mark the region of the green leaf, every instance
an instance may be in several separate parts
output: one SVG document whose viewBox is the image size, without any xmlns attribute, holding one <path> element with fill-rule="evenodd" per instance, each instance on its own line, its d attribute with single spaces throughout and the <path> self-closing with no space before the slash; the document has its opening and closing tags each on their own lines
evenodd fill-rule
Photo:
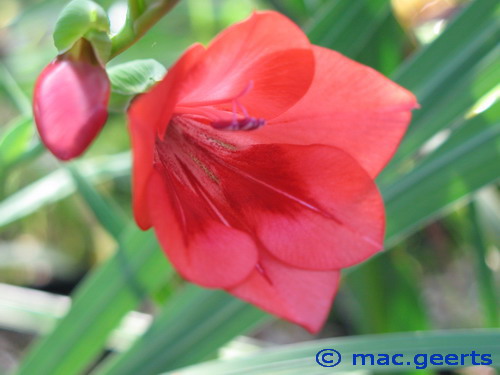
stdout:
<svg viewBox="0 0 500 375">
<path fill-rule="evenodd" d="M 401 177 L 393 184 L 381 187 L 386 204 L 387 218 L 387 237 L 386 244 L 389 246 L 409 233 L 443 212 L 453 203 L 467 196 L 479 188 L 496 180 L 500 174 L 500 121 L 490 121 L 488 111 L 469 120 L 442 145 L 442 150 L 438 150 L 409 173 Z M 498 105 L 489 110 L 495 113 L 498 109 Z"/>
<path fill-rule="evenodd" d="M 34 124 L 30 118 L 24 118 L 17 121 L 10 126 L 5 133 L 2 134 L 0 138 L 0 173 L 11 166 L 25 154 L 29 150 L 31 141 L 32 141 L 34 134 Z"/>
<path fill-rule="evenodd" d="M 372 32 L 370 37 L 355 56 L 356 61 L 363 63 L 374 68 L 386 76 L 393 74 L 399 66 L 403 60 L 405 51 L 409 43 L 405 33 L 392 13 L 388 11 L 377 29 Z"/>
<path fill-rule="evenodd" d="M 78 289 L 69 312 L 49 335 L 43 338 L 32 348 L 18 370 L 17 375 L 60 375 L 81 374 L 101 353 L 106 344 L 107 338 L 127 312 L 137 307 L 139 303 L 157 290 L 164 284 L 172 272 L 169 265 L 160 249 L 152 232 L 142 232 L 133 225 L 127 231 L 116 254 L 104 265 L 88 276 Z"/>
<path fill-rule="evenodd" d="M 143 337 L 135 343 L 129 352 L 124 355 L 117 355 L 93 373 L 101 375 L 156 374 L 167 368 L 175 368 L 206 359 L 214 353 L 214 348 L 218 348 L 236 336 L 250 330 L 258 324 L 271 318 L 265 313 L 221 291 L 212 291 L 199 288 L 193 285 L 188 285 L 177 293 L 166 305 Z"/>
<path fill-rule="evenodd" d="M 67 168 L 78 190 L 94 213 L 103 227 L 116 239 L 119 239 L 126 225 L 126 219 L 123 213 L 114 205 L 110 202 L 106 201 L 83 176 L 82 176 L 77 167 L 71 165 Z"/>
<path fill-rule="evenodd" d="M 500 301 L 496 291 L 493 270 L 487 265 L 486 261 L 488 250 L 486 236 L 484 235 L 478 219 L 476 202 L 472 201 L 468 208 L 469 223 L 471 240 L 474 247 L 474 253 L 476 269 L 476 277 L 480 299 L 483 309 L 485 325 L 489 327 L 497 327 L 500 322 L 500 316 L 499 309 Z"/>
<path fill-rule="evenodd" d="M 30 214 L 35 212 L 40 208 L 63 199 L 71 194 L 76 190 L 72 179 L 65 170 L 60 169 L 53 172 L 43 177 L 13 194 L 0 202 L 0 227 L 5 226 Z M 114 178 L 122 176 L 128 176 L 130 173 L 130 155 L 127 151 L 127 153 L 104 157 L 101 157 L 86 161 L 78 162 L 79 169 L 83 176 L 94 183 L 102 182 Z"/>
<path fill-rule="evenodd" d="M 419 272 L 421 268 L 416 267 L 412 258 L 408 256 L 401 256 L 401 248 L 391 251 L 387 251 L 360 265 L 343 273 L 344 290 L 353 294 L 347 297 L 355 300 L 354 306 L 349 310 L 349 321 L 353 321 L 357 334 L 364 333 L 377 333 L 396 332 L 412 330 L 424 330 L 430 327 L 426 311 L 426 307 L 421 298 Z M 384 291 L 384 299 L 380 295 L 380 291 Z M 342 307 L 342 299 L 337 302 Z M 392 319 L 387 319 L 388 315 Z M 370 319 L 365 318 L 369 315 Z"/>
<path fill-rule="evenodd" d="M 0 84 L 5 90 L 8 96 L 15 105 L 19 111 L 21 115 L 26 117 L 31 116 L 31 103 L 30 101 L 21 88 L 10 72 L 4 64 L 0 61 Z"/>
<path fill-rule="evenodd" d="M 380 28 L 390 11 L 390 3 L 385 0 L 360 0 L 356 1 L 348 0 L 326 1 L 323 6 L 319 8 L 311 22 L 305 25 L 305 29 L 312 43 L 318 45 L 330 48 L 338 51 L 350 57 L 354 57 L 361 52 L 375 32 Z"/>
<path fill-rule="evenodd" d="M 474 103 L 487 93 L 498 83 L 500 71 L 497 62 L 500 50 L 496 47 L 499 35 L 498 22 L 500 7 L 498 2 L 487 0 L 476 0 L 463 10 L 446 29 L 440 37 L 419 52 L 399 69 L 393 78 L 399 83 L 417 95 L 422 109 L 415 112 L 414 119 L 396 155 L 383 173 L 382 179 L 393 179 L 398 176 L 394 172 L 409 158 L 414 156 L 425 141 L 451 123 L 460 120 Z"/>
<path fill-rule="evenodd" d="M 461 122 L 472 106 L 486 94 L 493 90 L 500 80 L 500 69 L 498 69 L 498 62 L 500 55 L 500 49 L 493 49 L 481 59 L 470 66 L 451 82 L 447 83 L 446 89 L 440 87 L 428 95 L 422 96 L 421 101 L 422 109 L 416 111 L 414 118 L 406 137 L 399 149 L 395 158 L 391 163 L 391 167 L 402 163 L 415 155 L 424 143 L 440 131 Z"/>
<path fill-rule="evenodd" d="M 135 95 L 146 92 L 151 87 L 163 78 L 166 74 L 166 70 L 162 64 L 153 59 L 145 59 L 143 60 L 136 60 L 113 66 L 107 70 L 111 83 L 112 91 L 124 95 Z"/>
<path fill-rule="evenodd" d="M 105 11 L 99 4 L 89 0 L 73 0 L 63 9 L 56 23 L 55 30 L 53 34 L 54 43 L 60 54 L 64 53 L 71 49 L 80 39 L 85 38 L 91 43 L 97 56 L 101 63 L 105 63 L 109 58 L 111 50 L 111 42 L 108 35 L 110 28 L 109 20 Z"/>
<path fill-rule="evenodd" d="M 270 374 L 330 374 L 336 372 L 360 370 L 373 371 L 398 371 L 416 369 L 419 362 L 423 368 L 436 369 L 454 368 L 466 366 L 434 365 L 429 362 L 431 354 L 469 354 L 468 359 L 463 364 L 468 365 L 473 364 L 470 354 L 473 350 L 479 354 L 491 354 L 492 365 L 498 368 L 500 361 L 500 329 L 490 329 L 488 330 L 475 330 L 428 332 L 419 332 L 350 337 L 320 340 L 279 347 L 274 349 L 262 350 L 250 355 L 223 361 L 215 361 L 174 371 L 164 374 L 179 375 L 247 375 Z M 377 360 L 379 352 L 390 355 L 402 354 L 405 362 L 410 361 L 410 365 L 399 366 L 390 362 L 386 365 L 370 365 L 367 359 L 367 365 L 353 365 L 353 355 L 357 353 L 372 353 Z M 326 348 L 338 350 L 342 357 L 340 364 L 334 368 L 320 366 L 316 361 L 316 354 Z M 476 356 L 476 361 L 482 361 Z M 417 354 L 421 355 L 415 360 Z"/>
<path fill-rule="evenodd" d="M 399 83 L 413 91 L 419 98 L 434 92 L 436 88 L 440 88 L 443 84 L 451 82 L 468 68 L 474 61 L 478 61 L 495 47 L 497 43 L 498 29 L 497 21 L 500 10 L 500 6 L 497 2 L 489 0 L 477 0 L 471 2 L 447 27 L 445 31 L 432 43 L 420 50 L 400 68 L 394 77 Z M 443 89 L 448 90 L 450 86 L 446 85 Z"/>
<path fill-rule="evenodd" d="M 311 14 L 311 6 L 309 6 L 307 1 L 303 0 L 267 0 L 272 5 L 274 9 L 296 21 L 300 21 Z"/>
</svg>

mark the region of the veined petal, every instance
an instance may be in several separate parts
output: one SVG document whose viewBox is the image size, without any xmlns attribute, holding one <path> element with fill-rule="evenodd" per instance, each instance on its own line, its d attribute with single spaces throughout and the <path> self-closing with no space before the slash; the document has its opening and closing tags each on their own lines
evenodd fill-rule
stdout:
<svg viewBox="0 0 500 375">
<path fill-rule="evenodd" d="M 251 143 L 262 143 L 322 144 L 335 146 L 352 155 L 365 170 L 374 178 L 393 155 L 411 119 L 411 110 L 418 106 L 413 94 L 372 69 L 349 59 L 334 51 L 314 46 L 316 65 L 315 77 L 307 94 L 294 106 L 258 131 L 244 134 Z"/>
<path fill-rule="evenodd" d="M 314 58 L 310 43 L 304 33 L 291 21 L 277 12 L 255 12 L 250 18 L 223 31 L 208 47 L 206 53 L 193 70 L 188 78 L 179 103 L 183 107 L 225 104 L 229 108 L 227 103 L 245 93 L 242 97 L 242 101 L 254 117 L 272 118 L 288 109 L 302 97 L 310 85 L 314 72 Z"/>
<path fill-rule="evenodd" d="M 239 150 L 225 166 L 229 173 L 219 168 L 217 175 L 223 182 L 225 198 L 251 228 L 268 251 L 283 262 L 298 268 L 321 270 L 341 269 L 357 263 L 382 250 L 385 224 L 383 202 L 374 182 L 352 157 L 340 149 L 328 146 L 256 145 Z"/>
<path fill-rule="evenodd" d="M 261 308 L 266 311 L 302 326 L 312 333 L 317 333 L 323 325 L 327 317 L 339 283 L 340 271 L 316 271 L 297 269 L 284 264 L 271 256 L 263 252 L 260 257 L 258 266 L 246 280 L 237 286 L 228 290 L 228 292 Z"/>
<path fill-rule="evenodd" d="M 162 174 L 174 176 L 179 185 L 191 190 L 190 196 L 179 200 L 186 216 L 190 211 L 203 210 L 204 214 L 192 213 L 202 221 L 206 219 L 207 212 L 211 212 L 211 217 L 226 225 L 248 233 L 257 238 L 268 251 L 283 262 L 298 268 L 321 270 L 333 270 L 349 266 L 361 261 L 382 249 L 384 230 L 384 217 L 383 202 L 373 181 L 362 167 L 347 153 L 331 146 L 263 145 L 248 146 L 227 141 L 222 133 L 201 123 L 181 117 L 175 117 L 164 142 L 157 145 L 158 159 L 157 167 Z"/>
<path fill-rule="evenodd" d="M 227 225 L 214 216 L 201 197 L 196 195 L 172 176 L 164 176 L 157 172 L 152 174 L 149 186 L 149 208 L 152 222 L 158 238 L 168 257 L 175 267 L 186 279 L 206 287 L 228 288 L 238 284 L 248 276 L 255 266 L 257 259 L 257 250 L 252 238 L 246 233 Z"/>
<path fill-rule="evenodd" d="M 142 229 L 148 229 L 151 225 L 147 211 L 147 184 L 153 168 L 154 148 L 156 137 L 164 133 L 172 115 L 183 80 L 191 68 L 202 56 L 205 50 L 200 44 L 196 44 L 189 48 L 170 70 L 162 81 L 155 86 L 147 93 L 136 98 L 129 109 L 129 128 L 132 140 L 133 160 L 133 203 L 135 219 Z"/>
</svg>

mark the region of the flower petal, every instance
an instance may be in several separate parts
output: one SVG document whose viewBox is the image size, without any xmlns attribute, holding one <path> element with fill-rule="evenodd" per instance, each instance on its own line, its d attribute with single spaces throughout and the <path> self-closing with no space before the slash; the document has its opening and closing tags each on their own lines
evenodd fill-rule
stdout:
<svg viewBox="0 0 500 375">
<path fill-rule="evenodd" d="M 314 46 L 313 48 L 316 60 L 316 70 L 314 79 L 308 92 L 297 104 L 259 130 L 245 134 L 250 142 L 259 143 L 325 144 L 340 148 L 352 155 L 365 170 L 374 178 L 393 155 L 411 119 L 410 110 L 418 106 L 413 94 L 372 69 L 349 59 L 334 51 Z"/>
<path fill-rule="evenodd" d="M 215 105 L 230 101 L 248 90 L 241 100 L 253 117 L 272 118 L 283 112 L 299 100 L 309 88 L 314 72 L 314 58 L 309 41 L 303 32 L 291 21 L 278 13 L 269 11 L 255 13 L 247 20 L 232 26 L 221 33 L 209 46 L 204 57 L 193 70 L 180 101 L 181 106 L 192 106 Z"/>
<path fill-rule="evenodd" d="M 73 61 L 68 59 L 58 58 L 46 67 L 40 75 L 37 81 L 34 92 L 34 116 L 40 136 L 47 147 L 55 156 L 62 160 L 69 160 L 82 154 L 101 130 L 107 119 L 107 107 L 110 90 L 110 84 L 105 71 L 101 66 L 82 61 Z"/>
<path fill-rule="evenodd" d="M 149 184 L 149 208 L 152 222 L 158 238 L 169 259 L 177 269 L 186 279 L 206 287 L 228 288 L 238 284 L 247 277 L 254 268 L 257 260 L 257 250 L 253 240 L 248 234 L 225 225 L 211 216 L 209 211 L 205 210 L 201 197 L 193 195 L 189 190 L 177 181 L 161 175 L 157 172 L 152 174 Z"/>
<path fill-rule="evenodd" d="M 264 252 L 259 259 L 259 265 L 245 281 L 237 286 L 228 290 L 228 292 L 269 312 L 297 324 L 301 325 L 312 333 L 316 333 L 323 325 L 329 313 L 333 299 L 338 287 L 341 272 L 335 271 L 317 271 L 303 270 L 290 267 L 280 262 Z"/>
<path fill-rule="evenodd" d="M 374 182 L 352 157 L 343 151 L 332 146 L 264 145 L 247 146 L 242 144 L 228 142 L 225 137 L 228 132 L 220 132 L 204 124 L 181 117 L 174 117 L 164 141 L 156 144 L 158 159 L 155 166 L 164 175 L 171 175 L 182 187 L 191 189 L 191 195 L 180 200 L 185 212 L 192 212 L 193 216 L 202 217 L 194 211 L 210 212 L 213 219 L 254 236 L 276 257 L 287 264 L 304 269 L 331 270 L 350 266 L 367 258 L 382 248 L 384 229 L 384 216 L 383 203 Z"/>
<path fill-rule="evenodd" d="M 128 111 L 129 119 L 129 129 L 131 134 L 133 154 L 133 203 L 135 219 L 141 229 L 148 229 L 151 225 L 147 211 L 147 184 L 153 168 L 154 143 L 158 134 L 162 134 L 169 123 L 183 79 L 195 63 L 204 54 L 205 50 L 200 44 L 196 44 L 189 48 L 170 70 L 164 79 L 147 93 L 136 98 Z"/>
<path fill-rule="evenodd" d="M 383 202 L 374 182 L 351 156 L 339 149 L 328 146 L 256 145 L 239 150 L 226 162 L 225 171 L 220 168 L 215 173 L 221 181 L 225 198 L 247 226 L 253 229 L 256 235 L 269 252 L 285 263 L 300 268 L 320 270 L 340 269 L 358 263 L 382 249 L 385 224 Z"/>
</svg>

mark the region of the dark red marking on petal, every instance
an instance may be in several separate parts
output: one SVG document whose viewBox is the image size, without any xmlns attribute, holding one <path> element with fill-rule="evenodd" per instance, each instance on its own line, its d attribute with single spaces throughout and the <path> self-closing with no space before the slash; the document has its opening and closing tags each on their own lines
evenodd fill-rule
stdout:
<svg viewBox="0 0 500 375">
<path fill-rule="evenodd" d="M 184 211 L 192 217 L 189 232 L 202 230 L 204 217 L 217 221 L 222 225 L 244 231 L 251 235 L 280 260 L 294 267 L 323 270 L 343 268 L 356 263 L 381 250 L 384 230 L 384 217 L 382 201 L 373 181 L 354 159 L 339 149 L 327 146 L 262 145 L 249 147 L 235 144 L 231 147 L 224 147 L 226 140 L 223 133 L 186 116 L 175 116 L 168 128 L 168 133 L 164 140 L 157 143 L 162 175 L 176 182 L 176 190 L 183 189 L 184 197 L 180 200 Z"/>
</svg>

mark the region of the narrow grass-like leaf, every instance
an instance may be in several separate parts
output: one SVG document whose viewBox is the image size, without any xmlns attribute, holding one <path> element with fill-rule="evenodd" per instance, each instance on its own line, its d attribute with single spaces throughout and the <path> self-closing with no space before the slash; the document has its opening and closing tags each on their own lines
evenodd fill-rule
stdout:
<svg viewBox="0 0 500 375">
<path fill-rule="evenodd" d="M 403 60 L 406 45 L 409 44 L 405 33 L 391 12 L 387 11 L 384 18 L 377 29 L 372 32 L 369 38 L 359 51 L 355 56 L 356 61 L 363 63 L 374 68 L 385 75 L 390 76 L 399 66 Z"/>
<path fill-rule="evenodd" d="M 494 37 L 498 35 L 499 31 L 497 19 L 500 6 L 497 1 L 485 0 L 475 0 L 458 15 L 447 27 L 443 34 L 430 44 L 419 51 L 400 68 L 394 77 L 398 82 L 414 91 L 419 98 L 433 92 L 444 83 L 457 76 L 457 72 L 465 71 L 472 61 L 480 60 L 482 56 L 496 46 L 497 42 Z"/>
<path fill-rule="evenodd" d="M 498 66 L 500 55 L 500 48 L 494 48 L 481 59 L 472 64 L 466 70 L 459 73 L 459 77 L 454 78 L 452 82 L 448 82 L 445 86 L 441 86 L 430 94 L 421 96 L 422 109 L 416 112 L 408 133 L 398 151 L 396 158 L 392 161 L 391 166 L 400 163 L 414 155 L 424 143 L 437 133 L 442 130 L 460 122 L 474 104 L 486 94 L 493 90 L 500 80 L 500 70 Z"/>
<path fill-rule="evenodd" d="M 500 165 L 498 161 L 500 157 L 500 123 L 494 123 L 480 131 L 476 124 L 481 123 L 487 115 L 483 114 L 468 121 L 466 125 L 443 145 L 446 151 L 437 153 L 415 168 L 409 173 L 390 186 L 382 186 L 382 191 L 385 199 L 388 220 L 387 225 L 387 242 L 389 246 L 447 208 L 453 203 L 465 197 L 479 188 L 497 179 L 500 174 Z M 448 147 L 447 142 L 452 143 L 453 147 Z M 470 128 L 475 129 L 469 133 Z"/>
<path fill-rule="evenodd" d="M 76 167 L 71 165 L 67 168 L 78 190 L 101 224 L 115 239 L 119 239 L 126 225 L 126 219 L 119 209 L 103 198 L 85 178 L 84 178 Z"/>
<path fill-rule="evenodd" d="M 350 57 L 353 57 L 360 53 L 374 32 L 381 26 L 390 10 L 390 3 L 384 0 L 361 0 L 357 1 L 346 0 L 328 1 L 317 11 L 315 16 L 311 22 L 304 26 L 312 43 L 334 49 Z"/>
<path fill-rule="evenodd" d="M 357 334 L 395 332 L 426 329 L 430 327 L 425 306 L 421 298 L 418 286 L 420 285 L 419 268 L 416 268 L 412 258 L 407 256 L 401 256 L 401 248 L 397 250 L 383 253 L 356 268 L 356 273 L 353 269 L 343 273 L 344 279 L 343 289 L 354 294 L 353 308 L 349 310 L 349 321 L 354 321 L 354 326 Z M 383 299 L 380 295 L 380 291 L 384 291 Z M 388 315 L 392 319 L 387 319 Z"/>
<path fill-rule="evenodd" d="M 500 3 L 490 0 L 475 0 L 459 14 L 440 37 L 419 52 L 396 72 L 393 79 L 416 94 L 422 106 L 421 110 L 416 112 L 412 123 L 405 138 L 393 160 L 383 174 L 383 179 L 392 174 L 399 164 L 413 155 L 428 138 L 440 130 L 451 121 L 459 121 L 473 103 L 491 90 L 498 81 L 499 68 L 495 63 L 499 56 L 498 41 L 500 34 L 498 19 L 500 12 Z"/>
<path fill-rule="evenodd" d="M 220 347 L 232 338 L 249 330 L 261 322 L 271 318 L 265 313 L 221 291 L 209 291 L 190 285 L 172 298 L 158 316 L 148 331 L 131 349 L 128 353 L 115 357 L 94 373 L 101 375 L 156 374 L 167 368 L 175 368 L 203 360 L 214 354 L 214 348 Z"/>
<path fill-rule="evenodd" d="M 12 101 L 18 109 L 21 115 L 25 116 L 29 116 L 31 113 L 31 103 L 7 68 L 4 64 L 0 62 L 0 83 L 4 88 L 6 92 Z"/>
<path fill-rule="evenodd" d="M 0 326 L 3 330 L 19 332 L 25 334 L 34 335 L 47 334 L 63 317 L 71 305 L 71 299 L 65 295 L 55 294 L 43 291 L 0 283 Z M 108 349 L 122 351 L 129 347 L 137 337 L 141 335 L 147 327 L 150 322 L 150 315 L 135 311 L 131 311 L 123 320 L 119 327 L 112 333 L 107 343 Z"/>
<path fill-rule="evenodd" d="M 144 233 L 132 226 L 121 241 L 120 249 L 109 261 L 87 277 L 74 296 L 70 311 L 50 334 L 37 343 L 22 363 L 17 375 L 66 375 L 79 374 L 95 361 L 101 353 L 109 335 L 127 312 L 137 307 L 139 303 L 157 290 L 167 279 L 171 272 L 168 263 L 159 248 L 152 232 Z"/>
<path fill-rule="evenodd" d="M 22 156 L 25 153 L 29 150 L 31 141 L 34 134 L 34 127 L 31 118 L 23 118 L 18 120 L 11 125 L 7 129 L 0 137 L 0 174 L 18 161 Z"/>
<path fill-rule="evenodd" d="M 477 214 L 477 207 L 473 200 L 468 208 L 472 245 L 474 246 L 474 252 L 476 267 L 476 280 L 478 281 L 479 295 L 484 315 L 485 326 L 492 327 L 498 327 L 500 322 L 499 303 L 499 298 L 496 291 L 493 272 L 486 263 L 487 251 L 487 243 L 483 234 Z"/>
<path fill-rule="evenodd" d="M 0 202 L 0 227 L 5 226 L 34 212 L 44 206 L 58 201 L 70 195 L 76 190 L 72 179 L 65 170 L 59 169 L 47 175 L 18 191 Z M 83 161 L 78 163 L 80 172 L 84 178 L 95 183 L 103 182 L 110 179 L 123 176 L 128 176 L 130 172 L 130 162 L 129 153 L 124 153 L 106 157 L 100 157 L 93 160 Z"/>
<path fill-rule="evenodd" d="M 321 367 L 316 361 L 316 354 L 325 348 L 334 349 L 341 353 L 342 359 L 339 365 L 335 367 L 335 372 L 361 370 L 383 372 L 430 368 L 437 369 L 464 367 L 472 364 L 471 353 L 474 349 L 476 354 L 490 354 L 490 359 L 495 367 L 500 366 L 500 329 L 495 329 L 485 330 L 426 332 L 414 332 L 410 333 L 364 336 L 319 340 L 260 351 L 253 354 L 224 361 L 216 361 L 164 374 L 179 375 L 247 375 L 270 374 L 332 374 L 332 367 Z M 362 359 L 358 358 L 355 366 L 353 356 L 357 354 L 374 354 L 375 359 L 379 358 L 377 354 L 382 353 L 390 355 L 400 354 L 404 357 L 396 357 L 397 361 L 403 360 L 404 365 L 396 365 L 390 359 L 386 365 L 371 365 L 370 360 L 366 358 L 366 365 L 360 365 Z M 435 365 L 430 362 L 430 355 L 435 354 L 463 354 L 469 354 L 464 359 L 464 365 L 449 365 L 441 358 L 441 365 Z M 476 356 L 475 361 L 483 361 Z"/>
</svg>

